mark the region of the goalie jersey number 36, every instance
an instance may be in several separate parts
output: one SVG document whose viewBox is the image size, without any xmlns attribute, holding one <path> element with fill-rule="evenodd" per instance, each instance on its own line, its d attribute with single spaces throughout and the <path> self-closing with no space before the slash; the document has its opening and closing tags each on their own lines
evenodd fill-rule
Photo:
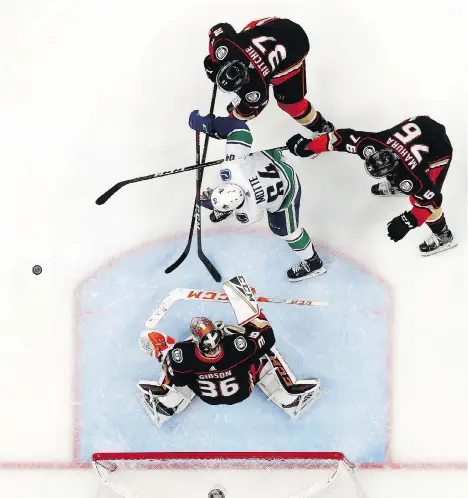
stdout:
<svg viewBox="0 0 468 498">
<path fill-rule="evenodd" d="M 163 365 L 167 375 L 175 386 L 187 386 L 206 403 L 213 405 L 225 404 L 230 405 L 238 403 L 249 397 L 258 379 L 259 374 L 263 366 L 261 358 L 275 343 L 273 331 L 265 317 L 261 315 L 245 325 L 245 333 L 234 333 L 226 336 L 223 340 L 223 347 L 222 356 L 213 361 L 206 357 L 202 356 L 191 340 L 178 343 L 166 356 Z"/>
</svg>

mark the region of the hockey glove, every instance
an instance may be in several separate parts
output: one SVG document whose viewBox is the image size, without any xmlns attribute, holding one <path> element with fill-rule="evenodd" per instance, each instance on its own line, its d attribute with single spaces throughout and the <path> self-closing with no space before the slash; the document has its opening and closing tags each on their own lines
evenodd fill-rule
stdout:
<svg viewBox="0 0 468 498">
<path fill-rule="evenodd" d="M 200 198 L 201 204 L 203 207 L 212 211 L 214 208 L 211 201 L 211 195 L 214 189 L 208 188 L 203 192 L 202 191 Z"/>
<path fill-rule="evenodd" d="M 198 131 L 204 133 L 213 138 L 219 139 L 226 138 L 220 135 L 216 129 L 215 122 L 215 116 L 209 114 L 205 116 L 200 116 L 198 109 L 191 112 L 189 119 L 189 125 L 193 130 Z"/>
<path fill-rule="evenodd" d="M 216 210 L 213 210 L 209 215 L 211 222 L 216 223 L 220 222 L 224 220 L 229 217 L 232 213 L 232 211 L 225 212 L 221 212 Z"/>
<path fill-rule="evenodd" d="M 410 212 L 407 211 L 400 215 L 396 217 L 387 224 L 388 236 L 392 241 L 397 242 L 405 237 L 410 230 L 418 227 L 418 223 L 416 217 Z"/>
<path fill-rule="evenodd" d="M 318 155 L 313 152 L 306 147 L 313 141 L 306 138 L 299 134 L 296 134 L 288 140 L 286 144 L 290 152 L 295 155 L 301 157 L 309 157 Z"/>
<path fill-rule="evenodd" d="M 175 344 L 175 340 L 171 337 L 156 331 L 143 331 L 140 335 L 140 347 L 142 352 L 151 356 L 160 361 L 161 361 L 163 352 Z"/>
<path fill-rule="evenodd" d="M 212 60 L 210 55 L 209 55 L 205 57 L 204 62 L 204 68 L 207 76 L 213 84 L 214 82 L 215 84 L 217 74 L 220 68 L 218 63 Z"/>
<path fill-rule="evenodd" d="M 226 139 L 233 131 L 242 129 L 248 131 L 249 131 L 247 124 L 243 121 L 233 117 L 217 117 L 212 114 L 209 114 L 205 116 L 200 116 L 197 109 L 190 114 L 189 121 L 189 126 L 196 131 L 202 132 L 216 139 Z"/>
</svg>

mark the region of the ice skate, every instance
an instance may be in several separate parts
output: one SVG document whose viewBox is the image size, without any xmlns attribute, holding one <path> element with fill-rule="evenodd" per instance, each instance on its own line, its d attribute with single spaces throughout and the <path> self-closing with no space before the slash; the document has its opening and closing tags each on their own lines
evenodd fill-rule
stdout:
<svg viewBox="0 0 468 498">
<path fill-rule="evenodd" d="M 457 246 L 457 242 L 454 241 L 454 237 L 450 230 L 447 229 L 439 235 L 431 234 L 423 243 L 419 245 L 419 249 L 422 256 L 428 256 L 442 252 Z"/>
<path fill-rule="evenodd" d="M 304 260 L 290 268 L 287 272 L 287 276 L 291 282 L 294 282 L 317 276 L 326 273 L 326 269 L 324 268 L 323 263 L 316 252 L 313 257 L 306 260 Z"/>
<path fill-rule="evenodd" d="M 390 197 L 394 197 L 407 196 L 407 195 L 397 187 L 393 186 L 390 182 L 384 181 L 376 184 L 372 185 L 371 189 L 371 193 L 376 196 Z"/>
</svg>

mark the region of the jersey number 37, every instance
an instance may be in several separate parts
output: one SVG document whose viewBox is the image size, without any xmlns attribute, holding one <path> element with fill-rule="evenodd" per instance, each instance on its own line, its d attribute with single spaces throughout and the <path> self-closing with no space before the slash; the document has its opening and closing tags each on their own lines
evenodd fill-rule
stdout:
<svg viewBox="0 0 468 498">
<path fill-rule="evenodd" d="M 266 55 L 273 72 L 279 64 L 286 58 L 287 54 L 286 48 L 281 44 L 276 44 L 270 51 L 265 47 L 265 43 L 271 44 L 276 42 L 276 39 L 274 37 L 264 36 L 259 36 L 251 40 L 252 44 L 257 48 L 262 55 Z"/>
</svg>

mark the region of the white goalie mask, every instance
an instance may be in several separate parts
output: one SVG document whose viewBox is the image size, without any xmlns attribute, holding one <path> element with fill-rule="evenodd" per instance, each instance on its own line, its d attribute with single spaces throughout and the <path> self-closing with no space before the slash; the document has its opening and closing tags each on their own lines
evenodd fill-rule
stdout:
<svg viewBox="0 0 468 498">
<path fill-rule="evenodd" d="M 213 206 L 217 211 L 224 212 L 228 212 L 238 208 L 244 203 L 245 197 L 245 193 L 239 185 L 231 183 L 226 183 L 219 186 L 214 189 L 211 195 L 211 201 Z"/>
</svg>

